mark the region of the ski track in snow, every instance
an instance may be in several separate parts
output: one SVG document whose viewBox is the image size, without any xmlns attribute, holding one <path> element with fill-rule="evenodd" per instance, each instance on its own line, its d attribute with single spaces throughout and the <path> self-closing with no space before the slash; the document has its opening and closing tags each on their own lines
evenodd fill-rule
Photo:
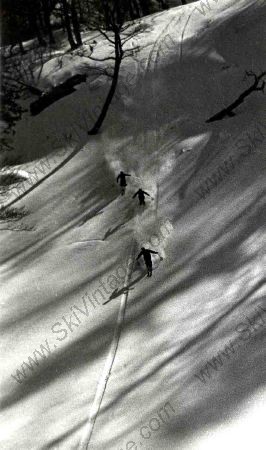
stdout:
<svg viewBox="0 0 266 450">
<path fill-rule="evenodd" d="M 89 448 L 90 440 L 92 436 L 94 425 L 98 415 L 104 395 L 114 362 L 118 346 L 124 319 L 129 291 L 127 289 L 122 295 L 116 324 L 109 352 L 105 362 L 104 368 L 98 383 L 93 403 L 91 409 L 88 421 L 85 427 L 82 438 L 79 445 L 79 450 L 86 450 Z M 136 245 L 133 239 L 127 265 L 127 270 L 123 286 L 125 288 L 127 287 L 130 281 L 136 252 L 135 247 Z"/>
<path fill-rule="evenodd" d="M 160 48 L 161 41 L 164 36 L 172 23 L 177 20 L 177 18 L 175 14 L 174 16 L 167 24 L 163 29 L 156 40 L 155 41 L 151 50 L 148 56 L 147 61 L 146 67 L 146 71 L 147 73 L 150 69 L 150 68 L 152 61 L 152 57 L 155 52 L 155 58 L 154 63 L 152 68 L 153 70 L 156 66 L 156 63 L 158 56 Z M 180 20 L 180 16 L 178 16 L 178 20 Z M 181 18 L 182 16 L 184 14 L 181 14 Z"/>
<path fill-rule="evenodd" d="M 182 61 L 183 53 L 183 44 L 185 32 L 188 25 L 190 19 L 192 15 L 196 8 L 193 7 L 192 11 L 191 12 L 188 16 L 187 20 L 185 24 L 181 35 L 180 48 L 180 55 L 179 59 L 180 63 Z"/>
</svg>

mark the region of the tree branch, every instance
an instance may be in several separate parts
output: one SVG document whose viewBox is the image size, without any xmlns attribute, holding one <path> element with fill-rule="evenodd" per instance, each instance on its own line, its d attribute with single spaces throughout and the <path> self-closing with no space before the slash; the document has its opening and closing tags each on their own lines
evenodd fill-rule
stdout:
<svg viewBox="0 0 266 450">
<path fill-rule="evenodd" d="M 115 45 L 115 41 L 111 40 L 107 34 L 107 32 L 106 34 L 103 30 L 99 29 L 97 30 L 113 45 Z"/>
<path fill-rule="evenodd" d="M 115 57 L 108 57 L 101 59 L 95 58 L 91 56 L 87 56 L 87 58 L 97 62 L 104 62 L 110 60 L 114 61 L 116 60 Z"/>
</svg>

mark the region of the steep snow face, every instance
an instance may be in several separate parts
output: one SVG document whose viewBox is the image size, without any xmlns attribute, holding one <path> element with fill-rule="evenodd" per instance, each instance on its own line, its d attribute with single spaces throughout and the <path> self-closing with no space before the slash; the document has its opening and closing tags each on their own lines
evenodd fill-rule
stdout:
<svg viewBox="0 0 266 450">
<path fill-rule="evenodd" d="M 34 118 L 25 115 L 18 128 L 16 144 L 24 159 L 20 169 L 35 174 L 32 183 L 42 177 L 76 146 L 82 150 L 55 174 L 16 204 L 30 211 L 23 223 L 35 227 L 31 232 L 3 233 L 1 244 L 3 249 L 1 274 L 3 290 L 1 323 L 4 342 L 1 435 L 3 449 L 77 449 L 89 420 L 96 419 L 88 448 L 101 449 L 149 448 L 158 449 L 198 449 L 211 447 L 250 449 L 250 427 L 261 423 L 258 418 L 265 415 L 264 371 L 266 314 L 265 289 L 265 136 L 265 105 L 262 93 L 255 93 L 239 108 L 236 117 L 206 125 L 205 120 L 233 101 L 251 82 L 244 78 L 245 70 L 260 71 L 264 63 L 260 42 L 265 36 L 262 25 L 265 8 L 262 3 L 250 0 L 209 1 L 210 9 L 201 10 L 203 1 L 172 9 L 144 19 L 145 30 L 128 45 L 142 47 L 134 58 L 125 60 L 122 66 L 118 91 L 99 136 L 87 138 L 86 131 L 91 126 L 108 89 L 105 77 L 90 72 L 87 83 Z M 59 71 L 52 70 L 56 61 L 48 63 L 40 82 L 55 85 L 84 67 L 84 61 L 73 55 Z M 125 284 L 129 255 L 134 260 L 142 244 L 152 248 L 165 258 L 154 257 L 154 276 L 146 280 L 143 262 L 135 263 Z M 114 339 L 120 302 L 127 291 L 127 308 L 111 373 L 103 372 Z M 115 176 L 121 169 L 131 174 L 125 197 L 120 197 Z M 142 210 L 132 197 L 140 186 L 152 196 Z M 103 376 L 109 377 L 96 418 L 94 412 Z M 263 427 L 255 426 L 254 431 L 258 448 L 263 441 Z M 100 39 L 95 50 L 107 55 L 108 49 Z M 39 165 L 45 157 L 50 166 Z M 63 144 L 64 136 L 69 136 L 69 144 Z"/>
</svg>

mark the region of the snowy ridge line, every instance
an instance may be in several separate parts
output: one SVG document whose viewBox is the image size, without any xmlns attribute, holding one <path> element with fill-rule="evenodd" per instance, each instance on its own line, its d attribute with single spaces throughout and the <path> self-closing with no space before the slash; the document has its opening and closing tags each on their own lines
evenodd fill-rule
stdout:
<svg viewBox="0 0 266 450">
<path fill-rule="evenodd" d="M 264 314 L 266 320 L 266 311 L 260 304 L 256 308 L 256 315 L 252 317 L 245 317 L 245 321 L 240 322 L 236 325 L 235 330 L 238 334 L 243 334 L 243 336 L 240 335 L 233 340 L 230 339 L 228 343 L 224 346 L 223 350 L 219 350 L 202 368 L 199 373 L 195 374 L 194 377 L 198 379 L 201 383 L 206 385 L 210 380 L 215 373 L 209 373 L 211 369 L 216 372 L 217 372 L 223 367 L 224 363 L 231 359 L 232 356 L 236 357 L 236 350 L 238 350 L 242 347 L 247 345 L 251 340 L 259 335 L 258 330 L 261 331 L 260 329 L 266 327 L 266 322 L 264 321 L 263 314 Z M 257 321 L 258 316 L 260 318 L 260 322 Z M 222 356 L 226 357 L 225 361 L 223 360 Z M 255 326 L 258 325 L 258 328 Z"/>
<path fill-rule="evenodd" d="M 79 445 L 78 450 L 88 450 L 93 430 L 101 405 L 106 388 L 108 380 L 110 376 L 112 368 L 115 358 L 118 346 L 125 314 L 128 295 L 128 290 L 125 290 L 122 295 L 117 320 L 112 341 L 102 374 L 97 386 L 95 395 L 88 420 L 84 430 L 82 438 Z M 134 240 L 133 240 L 127 266 L 127 270 L 124 282 L 124 289 L 128 285 L 132 272 L 133 265 L 131 264 L 134 260 L 135 248 L 136 245 Z"/>
</svg>

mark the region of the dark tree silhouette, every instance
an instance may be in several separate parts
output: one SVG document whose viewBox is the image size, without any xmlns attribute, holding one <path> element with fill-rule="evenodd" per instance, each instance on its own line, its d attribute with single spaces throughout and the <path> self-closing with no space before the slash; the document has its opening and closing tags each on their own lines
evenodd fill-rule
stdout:
<svg viewBox="0 0 266 450">
<path fill-rule="evenodd" d="M 44 63 L 51 58 L 51 53 L 47 52 L 44 48 L 38 46 L 38 48 L 28 52 L 24 55 L 18 54 L 13 57 L 2 54 L 1 57 L 1 64 L 2 72 L 1 89 L 2 93 L 1 97 L 2 103 L 2 120 L 5 126 L 1 138 L 0 142 L 2 150 L 12 150 L 12 145 L 9 144 L 10 137 L 15 133 L 15 125 L 21 118 L 26 109 L 21 106 L 20 100 L 23 95 L 29 93 L 39 97 L 42 95 L 42 91 L 38 87 L 38 81 L 42 72 Z"/>
<path fill-rule="evenodd" d="M 4 45 L 11 45 L 11 51 L 18 43 L 23 54 L 23 41 L 34 38 L 37 38 L 39 46 L 46 46 L 48 42 L 53 45 L 55 42 L 53 31 L 54 27 L 58 27 L 58 19 L 61 19 L 61 27 L 66 30 L 71 49 L 74 49 L 82 44 L 80 29 L 80 23 L 87 24 L 89 28 L 92 22 L 104 12 L 106 25 L 110 23 L 110 9 L 115 8 L 117 13 L 117 17 L 121 17 L 125 16 L 125 20 L 133 20 L 162 9 L 166 9 L 170 6 L 167 0 L 2 0 L 1 9 L 2 41 Z M 52 24 L 51 17 L 52 13 L 56 19 L 56 23 Z M 184 5 L 187 2 L 181 1 Z"/>
<path fill-rule="evenodd" d="M 125 23 L 129 10 L 126 8 L 122 8 L 119 0 L 114 4 L 110 5 L 109 1 L 104 1 L 104 7 L 103 12 L 105 23 L 105 29 L 99 27 L 98 30 L 113 47 L 114 49 L 114 56 L 111 56 L 102 60 L 94 58 L 97 61 L 106 61 L 110 60 L 114 61 L 114 66 L 111 85 L 101 111 L 92 129 L 88 131 L 88 135 L 94 135 L 98 133 L 105 119 L 110 106 L 116 91 L 116 89 L 118 82 L 120 67 L 123 59 L 127 56 L 132 56 L 138 47 L 133 48 L 129 50 L 124 50 L 124 45 L 131 39 L 139 33 L 142 29 L 139 24 L 135 26 L 131 24 Z"/>
<path fill-rule="evenodd" d="M 68 39 L 70 45 L 72 50 L 76 49 L 77 48 L 77 44 L 75 43 L 71 27 L 71 24 L 69 12 L 69 5 L 67 1 L 68 0 L 61 0 L 62 5 L 62 9 L 64 20 L 64 24 L 66 28 Z"/>
<path fill-rule="evenodd" d="M 82 44 L 82 40 L 80 32 L 80 26 L 77 11 L 76 6 L 76 2 L 75 0 L 71 0 L 70 8 L 72 20 L 73 28 L 74 33 L 77 45 L 77 46 L 81 46 Z"/>
<path fill-rule="evenodd" d="M 51 23 L 50 18 L 51 13 L 53 9 L 53 3 L 49 0 L 42 0 L 42 6 L 44 21 L 45 27 L 48 34 L 50 44 L 55 44 L 55 39 L 54 37 Z"/>
<path fill-rule="evenodd" d="M 223 109 L 207 120 L 206 123 L 208 123 L 216 121 L 221 120 L 227 117 L 232 117 L 236 115 L 234 111 L 239 105 L 243 103 L 246 98 L 254 92 L 259 91 L 265 92 L 264 91 L 265 85 L 265 81 L 262 81 L 266 74 L 266 71 L 262 72 L 261 74 L 257 76 L 254 72 L 250 71 L 249 73 L 247 70 L 246 75 L 249 77 L 253 77 L 254 81 L 252 85 L 242 93 L 240 95 L 236 100 L 227 107 Z"/>
</svg>

